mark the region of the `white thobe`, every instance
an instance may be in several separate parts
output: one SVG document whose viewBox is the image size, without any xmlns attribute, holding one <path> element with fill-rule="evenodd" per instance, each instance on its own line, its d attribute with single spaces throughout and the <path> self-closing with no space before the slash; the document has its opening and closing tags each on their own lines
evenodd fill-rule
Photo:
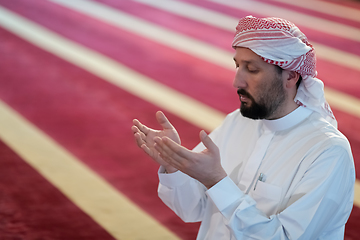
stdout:
<svg viewBox="0 0 360 240">
<path fill-rule="evenodd" d="M 338 240 L 344 238 L 344 227 L 352 209 L 355 174 L 353 159 L 348 141 L 341 133 L 317 113 L 303 107 L 299 107 L 294 111 L 281 119 L 273 120 L 253 120 L 243 117 L 238 110 L 228 115 L 221 126 L 209 135 L 220 149 L 221 163 L 228 176 L 208 190 L 198 181 L 179 171 L 169 174 L 164 174 L 164 169 L 160 166 L 159 175 L 160 182 L 158 190 L 159 196 L 178 216 L 186 222 L 202 221 L 197 239 L 215 240 L 244 239 L 298 239 L 311 240 L 315 239 Z M 199 144 L 193 151 L 200 151 L 204 149 L 203 144 Z"/>
</svg>

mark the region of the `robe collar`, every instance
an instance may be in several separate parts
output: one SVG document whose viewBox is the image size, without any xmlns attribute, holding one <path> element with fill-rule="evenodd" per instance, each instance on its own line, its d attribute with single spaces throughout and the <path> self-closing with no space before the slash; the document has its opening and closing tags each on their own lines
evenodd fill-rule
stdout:
<svg viewBox="0 0 360 240">
<path fill-rule="evenodd" d="M 271 120 L 262 120 L 262 121 L 264 125 L 265 129 L 275 132 L 276 131 L 282 131 L 290 128 L 296 125 L 308 117 L 313 111 L 309 109 L 302 106 L 299 106 L 299 107 L 287 115 L 279 119 Z"/>
</svg>

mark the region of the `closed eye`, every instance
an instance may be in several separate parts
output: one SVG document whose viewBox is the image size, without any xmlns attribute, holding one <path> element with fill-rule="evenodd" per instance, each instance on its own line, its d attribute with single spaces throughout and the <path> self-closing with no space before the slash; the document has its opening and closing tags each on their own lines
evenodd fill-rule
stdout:
<svg viewBox="0 0 360 240">
<path fill-rule="evenodd" d="M 247 71 L 254 74 L 259 72 L 259 69 L 257 67 L 250 63 L 249 62 L 246 66 Z"/>
<path fill-rule="evenodd" d="M 238 67 L 239 69 L 239 64 L 237 62 L 235 58 L 233 58 L 235 65 L 236 70 Z"/>
<path fill-rule="evenodd" d="M 249 72 L 254 74 L 259 72 L 259 70 L 257 69 L 251 69 L 247 68 L 248 72 Z"/>
</svg>

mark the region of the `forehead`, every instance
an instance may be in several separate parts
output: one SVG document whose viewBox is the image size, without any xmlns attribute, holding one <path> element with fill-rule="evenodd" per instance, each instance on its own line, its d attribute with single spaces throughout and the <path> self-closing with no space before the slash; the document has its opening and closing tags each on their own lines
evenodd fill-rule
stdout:
<svg viewBox="0 0 360 240">
<path fill-rule="evenodd" d="M 268 67 L 273 66 L 270 64 L 265 62 L 260 56 L 256 54 L 251 50 L 247 48 L 241 47 L 236 47 L 236 51 L 234 56 L 234 60 L 238 63 L 244 62 L 248 63 L 252 63 L 256 64 L 260 66 Z"/>
</svg>

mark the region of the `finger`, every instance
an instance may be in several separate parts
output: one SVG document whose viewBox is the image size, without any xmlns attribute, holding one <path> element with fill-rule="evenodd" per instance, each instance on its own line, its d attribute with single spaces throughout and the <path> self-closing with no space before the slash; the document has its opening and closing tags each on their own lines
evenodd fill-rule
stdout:
<svg viewBox="0 0 360 240">
<path fill-rule="evenodd" d="M 211 152 L 217 154 L 219 154 L 219 150 L 215 143 L 212 140 L 204 130 L 201 130 L 199 135 L 202 142 L 207 149 Z"/>
<path fill-rule="evenodd" d="M 132 126 L 132 128 L 131 128 L 134 134 L 134 135 L 138 133 L 140 136 L 142 140 L 146 142 L 146 135 L 137 128 L 136 126 Z"/>
<path fill-rule="evenodd" d="M 170 122 L 162 111 L 158 111 L 156 114 L 156 118 L 158 122 L 163 128 L 164 129 L 174 129 L 173 125 Z"/>
<path fill-rule="evenodd" d="M 181 168 L 182 170 L 182 164 L 183 160 L 178 158 L 180 157 L 179 156 L 175 156 L 168 153 L 167 152 L 164 148 L 165 147 L 161 147 L 159 144 L 155 144 L 155 149 L 158 153 L 159 158 L 160 158 L 165 162 L 175 168 L 180 170 Z"/>
<path fill-rule="evenodd" d="M 150 129 L 151 128 L 149 128 L 140 122 L 139 120 L 135 119 L 134 118 L 133 123 L 141 132 L 142 132 L 146 135 L 149 133 Z"/>
<path fill-rule="evenodd" d="M 133 134 L 138 133 L 141 131 L 138 129 L 139 128 L 134 125 L 131 127 L 131 131 L 132 129 Z"/>
<path fill-rule="evenodd" d="M 154 139 L 156 143 L 155 145 L 155 149 L 159 152 L 161 157 L 166 161 L 171 164 L 173 162 L 177 162 L 179 163 L 184 161 L 184 159 L 180 156 L 175 151 L 168 147 L 163 138 L 160 138 L 158 137 Z"/>
<path fill-rule="evenodd" d="M 152 156 L 152 152 L 150 148 L 145 144 L 143 144 L 140 146 L 144 151 L 144 152 L 150 156 Z"/>
<path fill-rule="evenodd" d="M 170 158 L 170 154 L 168 148 L 164 143 L 160 137 L 155 137 L 154 140 L 155 143 L 154 148 L 159 152 L 161 156 L 168 158 Z"/>
<path fill-rule="evenodd" d="M 191 151 L 177 143 L 167 137 L 163 137 L 162 140 L 163 143 L 167 148 L 169 154 L 170 152 L 175 155 L 175 153 L 178 157 L 177 159 L 179 160 L 190 159 L 193 157 L 193 153 Z"/>
<path fill-rule="evenodd" d="M 159 155 L 160 154 L 153 151 L 145 144 L 143 144 L 140 146 L 143 150 L 143 151 L 157 162 L 160 164 L 162 163 L 160 161 L 159 163 L 159 158 L 162 159 Z"/>
<path fill-rule="evenodd" d="M 146 143 L 141 136 L 142 135 L 138 132 L 134 134 L 135 139 L 138 146 L 140 147 L 144 144 L 146 144 Z"/>
</svg>

